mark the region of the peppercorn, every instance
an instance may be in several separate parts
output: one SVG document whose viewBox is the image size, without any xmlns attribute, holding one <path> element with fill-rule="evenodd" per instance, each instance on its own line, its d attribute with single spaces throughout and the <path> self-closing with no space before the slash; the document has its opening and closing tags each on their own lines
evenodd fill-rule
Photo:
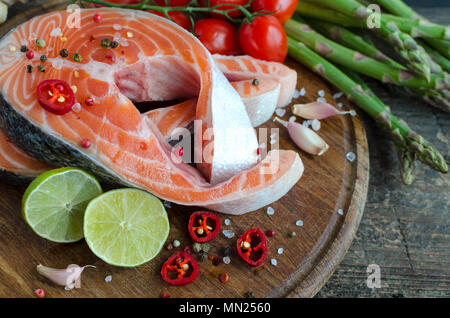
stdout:
<svg viewBox="0 0 450 318">
<path fill-rule="evenodd" d="M 48 59 L 47 58 L 46 55 L 41 55 L 40 58 L 41 61 L 44 62 Z"/>
<path fill-rule="evenodd" d="M 23 45 L 22 45 L 20 49 L 21 52 L 28 52 L 28 50 L 27 46 Z"/>
<path fill-rule="evenodd" d="M 173 243 L 173 245 L 175 248 L 180 246 L 181 245 L 180 241 L 176 240 L 174 240 Z"/>
<path fill-rule="evenodd" d="M 62 49 L 60 52 L 60 56 L 63 57 L 63 58 L 68 57 L 68 50 L 66 49 Z"/>
<path fill-rule="evenodd" d="M 222 258 L 218 257 L 214 257 L 213 260 L 213 265 L 216 266 L 220 265 L 222 262 Z"/>
<path fill-rule="evenodd" d="M 245 295 L 246 298 L 254 298 L 254 293 L 252 291 L 248 291 Z"/>
<path fill-rule="evenodd" d="M 45 70 L 43 66 L 42 65 L 38 65 L 37 68 L 39 71 L 44 72 L 45 72 Z"/>
<path fill-rule="evenodd" d="M 290 238 L 292 238 L 296 236 L 296 232 L 290 232 L 289 235 Z"/>
<path fill-rule="evenodd" d="M 46 44 L 45 40 L 41 39 L 37 39 L 36 42 L 37 47 L 42 48 L 46 46 Z"/>
<path fill-rule="evenodd" d="M 271 237 L 275 236 L 275 231 L 273 230 L 267 230 L 266 232 L 266 236 L 269 237 Z"/>
<path fill-rule="evenodd" d="M 76 53 L 74 55 L 73 53 L 72 59 L 77 62 L 81 62 L 82 58 L 80 54 Z"/>
<path fill-rule="evenodd" d="M 32 59 L 34 58 L 34 52 L 33 51 L 29 51 L 26 53 L 26 57 L 31 60 Z"/>
<path fill-rule="evenodd" d="M 200 243 L 195 242 L 194 244 L 193 242 L 192 248 L 195 253 L 199 253 L 202 249 L 202 247 Z"/>
<path fill-rule="evenodd" d="M 220 282 L 224 284 L 225 283 L 229 280 L 230 276 L 228 273 L 224 273 L 220 275 L 219 278 Z"/>
<path fill-rule="evenodd" d="M 252 83 L 254 86 L 258 86 L 259 84 L 259 80 L 258 79 L 254 79 L 252 82 Z"/>
<path fill-rule="evenodd" d="M 85 101 L 85 104 L 88 106 L 93 106 L 94 104 L 94 99 L 92 97 L 88 97 Z"/>
<path fill-rule="evenodd" d="M 105 38 L 106 39 L 102 39 L 101 41 L 101 45 L 103 48 L 107 48 L 111 46 L 110 45 L 111 41 L 109 39 Z"/>
<path fill-rule="evenodd" d="M 33 66 L 29 65 L 27 65 L 27 71 L 28 73 L 32 73 L 33 69 Z"/>
<path fill-rule="evenodd" d="M 120 44 L 116 41 L 111 41 L 110 43 L 110 47 L 113 48 L 117 48 L 119 45 Z"/>
<path fill-rule="evenodd" d="M 44 298 L 45 296 L 45 291 L 42 289 L 36 289 L 34 292 L 36 296 L 40 298 Z"/>
<path fill-rule="evenodd" d="M 170 251 L 171 250 L 173 249 L 173 245 L 170 243 L 166 245 L 166 249 Z"/>
<path fill-rule="evenodd" d="M 228 247 L 224 247 L 222 250 L 222 254 L 224 257 L 229 256 L 230 252 L 230 248 Z"/>
<path fill-rule="evenodd" d="M 87 138 L 86 138 L 81 141 L 81 145 L 82 147 L 88 149 L 86 148 L 90 148 L 91 144 L 90 140 Z"/>
<path fill-rule="evenodd" d="M 208 243 L 203 243 L 205 244 L 201 244 L 201 248 L 203 252 L 208 253 L 210 249 L 210 244 Z"/>
</svg>

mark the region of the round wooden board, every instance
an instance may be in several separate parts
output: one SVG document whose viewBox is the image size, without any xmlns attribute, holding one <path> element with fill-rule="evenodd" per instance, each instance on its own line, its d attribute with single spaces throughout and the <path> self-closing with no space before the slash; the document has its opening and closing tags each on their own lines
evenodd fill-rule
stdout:
<svg viewBox="0 0 450 318">
<path fill-rule="evenodd" d="M 364 129 L 358 116 L 339 116 L 323 121 L 319 133 L 331 147 L 322 157 L 316 157 L 300 152 L 306 171 L 296 186 L 284 197 L 271 205 L 275 213 L 269 216 L 264 209 L 241 216 L 220 215 L 224 228 L 232 230 L 238 235 L 250 228 L 258 227 L 265 231 L 272 228 L 277 234 L 272 238 L 268 238 L 268 258 L 263 267 L 255 270 L 244 264 L 237 255 L 234 247 L 236 238 L 228 239 L 222 234 L 212 241 L 210 255 L 219 255 L 222 247 L 231 247 L 231 264 L 215 266 L 209 260 L 199 263 L 201 272 L 195 283 L 182 287 L 173 287 L 164 283 L 160 274 L 161 265 L 174 251 L 163 250 L 154 260 L 138 268 L 128 269 L 109 266 L 92 254 L 84 241 L 73 244 L 56 244 L 37 237 L 22 219 L 20 207 L 23 189 L 0 183 L 0 297 L 31 297 L 35 288 L 44 288 L 48 297 L 160 297 L 164 292 L 176 297 L 243 297 L 250 290 L 257 297 L 311 297 L 315 295 L 331 275 L 347 251 L 356 233 L 364 208 L 367 192 L 369 173 L 368 146 Z M 95 265 L 97 269 L 88 269 L 83 273 L 82 288 L 69 291 L 50 283 L 37 274 L 36 265 L 41 263 L 54 268 L 63 268 L 72 263 L 83 265 L 88 264 Z M 305 88 L 307 93 L 294 102 L 306 103 L 317 100 L 319 90 L 323 90 L 329 103 L 336 105 L 329 86 L 320 78 L 290 59 L 287 64 L 298 71 L 299 78 L 298 89 Z M 168 211 L 171 227 L 168 243 L 176 239 L 181 241 L 182 247 L 191 244 L 186 228 L 189 214 L 197 209 L 173 205 Z M 9 20 L 0 27 L 1 36 L 17 25 L 38 14 L 64 7 L 65 1 L 49 1 L 46 5 L 24 12 Z M 299 151 L 290 140 L 286 130 L 280 125 L 268 121 L 266 127 L 280 129 L 280 148 Z M 218 276 L 225 272 L 230 273 L 231 279 L 225 284 L 220 283 Z M 356 153 L 356 160 L 350 163 L 345 157 L 348 152 Z M 104 278 L 112 274 L 112 282 L 106 283 Z M 232 223 L 226 227 L 223 223 L 227 217 Z M 291 115 L 289 108 L 283 119 L 287 120 Z M 271 265 L 271 259 L 277 259 L 277 266 Z M 298 220 L 303 220 L 303 226 L 295 225 Z M 295 231 L 297 235 L 289 238 L 289 233 Z M 348 106 L 348 101 L 341 99 L 343 105 Z M 285 249 L 281 255 L 277 252 L 279 248 Z M 343 215 L 338 214 L 339 208 L 344 211 Z"/>
</svg>

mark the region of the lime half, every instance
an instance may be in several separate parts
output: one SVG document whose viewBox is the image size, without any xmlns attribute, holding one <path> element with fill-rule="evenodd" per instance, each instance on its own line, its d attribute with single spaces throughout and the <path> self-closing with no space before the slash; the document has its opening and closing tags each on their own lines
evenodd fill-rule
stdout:
<svg viewBox="0 0 450 318">
<path fill-rule="evenodd" d="M 135 189 L 120 189 L 107 192 L 90 202 L 86 210 L 84 224 L 85 239 L 93 253 L 110 265 L 126 267 L 133 267 L 141 265 L 153 259 L 161 250 L 169 234 L 169 221 L 163 205 L 159 199 L 149 193 Z"/>
<path fill-rule="evenodd" d="M 83 224 L 84 214 L 87 206 L 90 201 L 102 193 L 101 187 L 97 180 L 90 174 L 80 169 L 74 168 L 63 168 L 48 171 L 38 177 L 30 184 L 25 193 L 22 202 L 22 212 L 25 220 L 36 234 L 53 242 L 66 243 L 75 242 L 80 240 L 84 237 L 83 230 Z"/>
</svg>

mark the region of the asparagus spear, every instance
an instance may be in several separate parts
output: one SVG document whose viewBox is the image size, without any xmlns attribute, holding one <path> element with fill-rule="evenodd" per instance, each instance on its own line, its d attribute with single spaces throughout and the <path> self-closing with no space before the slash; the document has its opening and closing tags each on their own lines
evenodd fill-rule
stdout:
<svg viewBox="0 0 450 318">
<path fill-rule="evenodd" d="M 314 52 L 303 44 L 288 36 L 288 49 L 289 55 L 320 75 L 342 91 L 354 100 L 360 108 L 381 124 L 384 129 L 389 132 L 394 142 L 406 148 L 417 156 L 419 160 L 436 170 L 444 173 L 448 173 L 448 167 L 442 155 L 422 137 L 410 129 L 406 123 L 400 120 L 390 113 L 388 108 L 376 98 L 367 93 L 363 88 L 337 68 L 319 55 Z"/>
<path fill-rule="evenodd" d="M 450 60 L 445 57 L 442 55 L 436 50 L 427 44 L 423 41 L 420 43 L 422 46 L 433 59 L 442 67 L 445 71 L 450 73 Z"/>
<path fill-rule="evenodd" d="M 405 71 L 393 68 L 383 63 L 367 57 L 356 51 L 347 48 L 340 45 L 317 33 L 306 24 L 295 21 L 291 19 L 285 23 L 284 27 L 288 35 L 302 42 L 318 53 L 337 63 L 385 83 L 391 83 L 418 89 L 422 88 L 441 89 L 449 87 L 449 83 L 438 76 L 432 75 L 429 82 L 421 78 L 416 77 L 412 74 Z"/>
<path fill-rule="evenodd" d="M 400 0 L 377 0 L 375 1 L 388 11 L 398 16 L 406 18 L 415 19 L 419 21 L 419 23 L 426 24 L 430 22 L 427 19 L 420 15 L 402 1 Z M 424 40 L 435 49 L 447 58 L 450 59 L 450 42 L 444 40 L 429 38 Z"/>
<path fill-rule="evenodd" d="M 351 49 L 358 51 L 367 56 L 373 58 L 390 66 L 396 68 L 406 70 L 406 68 L 394 60 L 385 55 L 385 54 L 376 48 L 376 46 L 368 42 L 360 36 L 341 26 L 336 25 L 326 22 L 318 20 L 312 19 L 308 19 L 307 22 L 315 29 L 319 31 L 326 36 L 342 44 Z"/>
<path fill-rule="evenodd" d="M 412 37 L 405 33 L 401 32 L 396 23 L 393 21 L 386 22 L 385 19 L 380 19 L 380 28 L 372 29 L 378 31 L 395 49 L 408 63 L 409 68 L 414 71 L 417 75 L 421 76 L 429 80 L 432 71 L 439 72 L 438 64 L 434 63 L 422 47 L 420 47 Z M 315 4 L 320 4 L 336 10 L 341 13 L 350 17 L 354 17 L 364 22 L 369 16 L 369 14 L 366 7 L 354 0 L 315 0 Z"/>
</svg>

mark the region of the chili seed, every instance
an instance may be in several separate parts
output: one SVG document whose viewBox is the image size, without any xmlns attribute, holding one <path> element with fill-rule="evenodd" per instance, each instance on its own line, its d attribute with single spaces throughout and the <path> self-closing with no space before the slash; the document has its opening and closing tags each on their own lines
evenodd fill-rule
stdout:
<svg viewBox="0 0 450 318">
<path fill-rule="evenodd" d="M 230 275 L 228 273 L 224 273 L 220 275 L 219 278 L 219 279 L 221 283 L 225 283 L 230 279 Z"/>
<path fill-rule="evenodd" d="M 106 39 L 102 39 L 101 41 L 101 45 L 103 48 L 107 48 L 111 46 L 110 45 L 111 41 L 109 39 L 105 38 Z"/>
<path fill-rule="evenodd" d="M 192 248 L 195 253 L 199 253 L 202 249 L 202 248 L 201 244 L 200 244 L 196 242 L 197 243 L 193 243 Z"/>
<path fill-rule="evenodd" d="M 37 68 L 39 71 L 44 72 L 45 72 L 45 70 L 43 66 L 42 65 L 38 65 Z"/>
<path fill-rule="evenodd" d="M 42 289 L 36 289 L 34 292 L 35 295 L 40 298 L 44 298 L 45 296 L 45 291 Z"/>
<path fill-rule="evenodd" d="M 112 48 L 117 48 L 119 45 L 120 44 L 116 41 L 111 41 L 110 46 Z"/>
<path fill-rule="evenodd" d="M 81 62 L 82 58 L 80 54 L 76 53 L 74 55 L 73 53 L 72 59 L 77 62 Z"/>
<path fill-rule="evenodd" d="M 36 42 L 37 47 L 42 48 L 46 46 L 46 44 L 45 40 L 41 39 L 37 39 Z"/>
<path fill-rule="evenodd" d="M 45 55 L 41 55 L 40 58 L 41 61 L 44 62 L 47 60 L 47 56 Z"/>
<path fill-rule="evenodd" d="M 225 257 L 230 255 L 230 248 L 228 247 L 224 247 L 222 250 L 222 255 Z"/>
<path fill-rule="evenodd" d="M 222 258 L 214 256 L 213 261 L 213 265 L 216 266 L 220 265 L 222 262 Z"/>
<path fill-rule="evenodd" d="M 171 250 L 173 249 L 173 245 L 170 243 L 166 245 L 166 249 L 170 251 Z"/>
<path fill-rule="evenodd" d="M 259 80 L 258 79 L 254 79 L 252 82 L 252 83 L 254 86 L 258 86 L 259 84 Z"/>
<path fill-rule="evenodd" d="M 86 139 L 83 139 L 81 143 L 82 147 L 88 149 L 86 148 L 90 148 L 91 144 L 90 140 L 88 138 L 84 138 Z"/>
<path fill-rule="evenodd" d="M 275 231 L 273 230 L 267 230 L 266 232 L 266 236 L 269 237 L 271 237 L 275 236 Z"/>
<path fill-rule="evenodd" d="M 68 50 L 66 49 L 62 49 L 60 52 L 60 56 L 63 57 L 63 58 L 68 57 Z"/>
<path fill-rule="evenodd" d="M 198 230 L 197 228 L 197 233 L 200 235 L 204 234 L 204 232 L 203 228 L 199 228 Z"/>
<path fill-rule="evenodd" d="M 189 265 L 187 264 L 183 264 L 182 268 L 184 271 L 188 271 L 189 269 Z"/>
<path fill-rule="evenodd" d="M 27 46 L 23 45 L 22 45 L 20 49 L 21 52 L 28 52 L 28 50 Z"/>
<path fill-rule="evenodd" d="M 29 65 L 27 65 L 27 71 L 28 73 L 32 73 L 33 69 L 33 66 Z"/>
<path fill-rule="evenodd" d="M 34 52 L 32 51 L 28 51 L 26 55 L 27 58 L 31 60 L 31 58 L 32 60 L 34 56 Z"/>
</svg>

